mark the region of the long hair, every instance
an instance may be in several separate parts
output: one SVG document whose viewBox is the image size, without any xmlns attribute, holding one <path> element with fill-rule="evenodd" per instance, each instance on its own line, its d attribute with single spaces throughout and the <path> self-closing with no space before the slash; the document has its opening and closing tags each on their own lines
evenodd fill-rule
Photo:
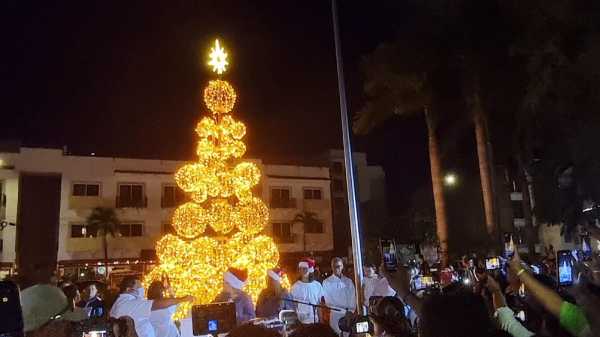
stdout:
<svg viewBox="0 0 600 337">
<path fill-rule="evenodd" d="M 150 300 L 162 299 L 164 297 L 163 293 L 165 289 L 161 281 L 153 281 L 150 285 L 147 292 L 147 299 Z"/>
</svg>

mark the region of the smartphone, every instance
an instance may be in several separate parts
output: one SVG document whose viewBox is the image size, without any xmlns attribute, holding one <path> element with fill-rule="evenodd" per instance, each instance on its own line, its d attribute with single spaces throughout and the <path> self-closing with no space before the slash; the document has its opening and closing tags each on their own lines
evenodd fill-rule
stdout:
<svg viewBox="0 0 600 337">
<path fill-rule="evenodd" d="M 561 286 L 571 285 L 573 282 L 573 258 L 571 250 L 561 250 L 557 252 L 557 258 L 558 270 L 557 269 L 559 284 Z"/>
<path fill-rule="evenodd" d="M 95 330 L 97 331 L 93 331 L 85 332 L 83 333 L 83 337 L 106 337 L 108 336 L 108 332 L 105 330 Z"/>
<path fill-rule="evenodd" d="M 385 239 L 381 239 L 379 241 L 381 253 L 386 270 L 390 272 L 394 272 L 398 270 L 398 265 L 396 255 L 396 246 L 394 240 Z"/>
<path fill-rule="evenodd" d="M 485 259 L 486 269 L 489 270 L 496 270 L 500 268 L 500 261 L 499 257 L 491 257 Z"/>
<path fill-rule="evenodd" d="M 422 290 L 427 289 L 434 285 L 434 282 L 432 276 L 423 276 L 421 275 L 416 278 L 414 283 L 414 287 L 415 291 L 419 291 Z"/>
<path fill-rule="evenodd" d="M 505 233 L 504 236 L 505 256 L 507 259 L 511 259 L 514 254 L 515 250 L 513 238 L 511 233 Z"/>
<path fill-rule="evenodd" d="M 360 321 L 355 323 L 355 329 L 357 334 L 364 333 L 368 333 L 369 331 L 369 321 Z"/>
<path fill-rule="evenodd" d="M 536 274 L 540 274 L 541 272 L 541 268 L 539 266 L 535 265 L 531 265 L 531 267 L 534 273 Z"/>
<path fill-rule="evenodd" d="M 582 249 L 581 249 L 584 261 L 585 260 L 590 260 L 592 257 L 591 241 L 589 236 L 586 236 L 582 237 Z"/>
</svg>

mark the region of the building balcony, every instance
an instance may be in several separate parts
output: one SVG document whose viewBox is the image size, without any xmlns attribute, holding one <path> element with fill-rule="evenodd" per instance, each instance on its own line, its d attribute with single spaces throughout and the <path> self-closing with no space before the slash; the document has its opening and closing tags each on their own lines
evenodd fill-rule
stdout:
<svg viewBox="0 0 600 337">
<path fill-rule="evenodd" d="M 83 209 L 92 209 L 98 207 L 111 207 L 112 203 L 110 199 L 100 197 L 92 196 L 69 196 L 68 202 L 69 204 L 69 209 L 76 209 L 74 210 Z"/>
<path fill-rule="evenodd" d="M 280 244 L 284 244 L 295 243 L 296 241 L 297 235 L 295 234 L 289 234 L 291 235 L 279 236 L 274 236 L 273 238 L 276 243 Z"/>
<path fill-rule="evenodd" d="M 271 199 L 270 202 L 270 208 L 277 209 L 293 209 L 297 208 L 297 203 L 295 198 L 291 198 L 289 199 Z"/>
<path fill-rule="evenodd" d="M 330 202 L 330 200 L 324 199 L 319 200 L 309 199 L 304 199 L 303 202 L 303 207 L 305 211 L 313 211 L 317 212 L 322 211 L 329 211 L 331 207 Z"/>
<path fill-rule="evenodd" d="M 140 199 L 120 198 L 121 197 L 117 196 L 116 201 L 116 208 L 146 208 L 147 206 L 147 197 L 144 196 L 142 199 Z"/>
</svg>

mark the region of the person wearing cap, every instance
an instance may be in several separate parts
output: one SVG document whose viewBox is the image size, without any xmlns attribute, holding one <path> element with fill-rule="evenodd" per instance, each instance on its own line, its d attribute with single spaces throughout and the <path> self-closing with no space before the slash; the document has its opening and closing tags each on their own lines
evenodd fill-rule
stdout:
<svg viewBox="0 0 600 337">
<path fill-rule="evenodd" d="M 324 294 L 323 289 L 320 283 L 314 280 L 314 273 L 315 261 L 306 257 L 298 263 L 298 269 L 300 276 L 299 280 L 294 283 L 291 290 L 292 298 L 297 301 L 308 303 L 315 305 L 320 305 Z M 298 304 L 295 306 L 299 321 L 304 324 L 310 324 L 319 322 L 320 310 L 315 310 L 313 306 L 305 304 Z"/>
<path fill-rule="evenodd" d="M 278 317 L 280 310 L 293 310 L 292 302 L 289 301 L 291 298 L 290 294 L 281 285 L 281 279 L 283 275 L 281 269 L 276 268 L 268 270 L 267 275 L 267 288 L 263 289 L 260 294 L 256 306 L 256 315 L 259 317 L 269 318 Z"/>
<path fill-rule="evenodd" d="M 354 312 L 356 309 L 356 296 L 354 284 L 349 278 L 343 275 L 343 260 L 338 257 L 334 257 L 331 261 L 332 275 L 323 281 L 324 298 L 327 306 L 337 309 L 341 309 L 341 311 L 331 310 L 329 323 L 332 329 L 339 335 L 342 333 L 338 323 L 341 318 L 345 316 L 347 312 Z"/>
<path fill-rule="evenodd" d="M 238 326 L 256 317 L 254 306 L 251 298 L 247 293 L 242 290 L 246 284 L 247 278 L 247 271 L 230 267 L 224 274 L 224 279 L 223 290 L 216 298 L 213 302 L 224 302 L 231 301 L 235 303 L 236 311 L 236 319 Z"/>
<path fill-rule="evenodd" d="M 193 296 L 189 296 L 178 298 L 163 298 L 151 300 L 144 299 L 144 289 L 139 279 L 134 276 L 129 276 L 124 278 L 120 285 L 121 293 L 113 305 L 110 311 L 110 317 L 119 318 L 127 316 L 133 319 L 138 337 L 157 337 L 150 320 L 150 316 L 152 311 L 164 309 L 183 302 L 192 302 L 195 300 Z"/>
<path fill-rule="evenodd" d="M 33 336 L 58 336 L 72 330 L 72 326 L 67 322 L 76 322 L 86 319 L 87 315 L 76 315 L 70 314 L 73 304 L 61 289 L 55 286 L 47 284 L 38 284 L 27 288 L 21 292 L 20 300 L 22 309 L 24 332 Z"/>
</svg>

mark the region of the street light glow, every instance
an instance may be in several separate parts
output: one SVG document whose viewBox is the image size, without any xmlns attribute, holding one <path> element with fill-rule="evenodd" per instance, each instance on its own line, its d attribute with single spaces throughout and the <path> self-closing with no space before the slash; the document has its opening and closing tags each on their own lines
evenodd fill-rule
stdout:
<svg viewBox="0 0 600 337">
<path fill-rule="evenodd" d="M 451 172 L 444 177 L 444 181 L 445 185 L 449 186 L 453 186 L 456 185 L 457 181 L 457 176 Z"/>
</svg>

